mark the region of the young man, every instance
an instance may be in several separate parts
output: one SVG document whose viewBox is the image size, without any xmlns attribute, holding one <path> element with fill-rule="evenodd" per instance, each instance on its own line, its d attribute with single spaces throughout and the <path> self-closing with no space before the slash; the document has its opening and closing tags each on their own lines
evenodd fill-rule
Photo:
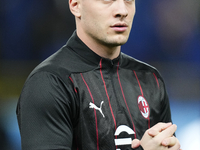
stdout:
<svg viewBox="0 0 200 150">
<path fill-rule="evenodd" d="M 133 149 L 142 150 L 178 150 L 180 147 L 179 141 L 173 135 L 177 126 L 166 122 L 171 122 L 170 108 L 168 99 L 163 80 L 156 69 L 148 65 L 126 55 L 120 52 L 121 47 L 128 39 L 135 13 L 135 0 L 69 0 L 70 11 L 74 14 L 76 21 L 76 30 L 65 46 L 34 69 L 27 79 L 18 103 L 17 112 L 22 141 L 22 149 L 30 150 L 35 149 L 48 150 L 46 149 L 81 150 L 129 150 Z"/>
</svg>

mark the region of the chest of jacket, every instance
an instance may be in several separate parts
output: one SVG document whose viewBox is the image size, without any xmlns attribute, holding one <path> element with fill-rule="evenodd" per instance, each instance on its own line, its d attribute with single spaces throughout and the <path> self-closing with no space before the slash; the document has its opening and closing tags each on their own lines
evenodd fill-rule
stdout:
<svg viewBox="0 0 200 150">
<path fill-rule="evenodd" d="M 133 71 L 124 69 L 113 69 L 107 70 L 103 70 L 99 69 L 84 73 L 76 74 L 72 75 L 73 79 L 76 83 L 76 88 L 78 92 L 78 96 L 80 101 L 80 115 L 77 132 L 79 132 L 78 139 L 88 139 L 91 143 L 88 145 L 95 147 L 104 145 L 102 149 L 107 149 L 113 147 L 112 149 L 125 146 L 130 147 L 132 139 L 136 138 L 140 139 L 146 130 L 152 125 L 158 122 L 160 108 L 159 107 L 159 100 L 160 96 L 158 90 L 153 74 Z"/>
</svg>

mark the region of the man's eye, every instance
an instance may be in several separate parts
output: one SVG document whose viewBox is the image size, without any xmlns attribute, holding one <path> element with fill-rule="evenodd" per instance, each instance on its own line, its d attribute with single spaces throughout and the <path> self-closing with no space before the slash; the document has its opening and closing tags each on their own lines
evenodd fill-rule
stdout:
<svg viewBox="0 0 200 150">
<path fill-rule="evenodd" d="M 102 0 L 105 2 L 110 2 L 115 1 L 117 0 Z M 129 2 L 135 1 L 136 0 L 123 0 Z"/>
</svg>

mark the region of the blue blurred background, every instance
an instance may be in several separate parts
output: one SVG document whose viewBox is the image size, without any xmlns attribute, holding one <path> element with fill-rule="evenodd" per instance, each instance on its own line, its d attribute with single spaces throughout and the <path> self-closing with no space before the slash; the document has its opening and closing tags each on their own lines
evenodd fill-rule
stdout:
<svg viewBox="0 0 200 150">
<path fill-rule="evenodd" d="M 183 150 L 200 150 L 200 0 L 194 0 L 136 0 L 136 14 L 129 40 L 122 48 L 123 52 L 148 63 L 156 67 L 160 72 L 165 80 L 170 100 L 172 113 L 173 122 L 179 126 L 176 134 L 179 139 L 182 146 Z M 16 108 L 16 104 L 23 85 L 30 71 L 40 62 L 59 49 L 63 45 L 64 45 L 75 29 L 74 17 L 70 13 L 67 0 L 1 0 L 0 3 L 0 150 L 20 150 L 20 136 L 15 112 Z"/>
</svg>

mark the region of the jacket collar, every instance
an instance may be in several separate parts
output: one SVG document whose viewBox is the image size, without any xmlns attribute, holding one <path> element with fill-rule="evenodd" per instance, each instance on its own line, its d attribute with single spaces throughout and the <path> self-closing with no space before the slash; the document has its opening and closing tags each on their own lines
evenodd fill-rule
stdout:
<svg viewBox="0 0 200 150">
<path fill-rule="evenodd" d="M 67 47 L 74 51 L 77 54 L 90 62 L 91 62 L 96 65 L 100 65 L 99 64 L 101 61 L 102 65 L 110 66 L 117 65 L 118 65 L 121 58 L 121 53 L 120 51 L 120 55 L 116 58 L 112 60 L 110 59 L 104 58 L 100 56 L 93 51 L 84 43 L 82 41 L 77 35 L 76 31 L 75 30 L 71 37 L 68 41 L 67 43 Z"/>
</svg>

